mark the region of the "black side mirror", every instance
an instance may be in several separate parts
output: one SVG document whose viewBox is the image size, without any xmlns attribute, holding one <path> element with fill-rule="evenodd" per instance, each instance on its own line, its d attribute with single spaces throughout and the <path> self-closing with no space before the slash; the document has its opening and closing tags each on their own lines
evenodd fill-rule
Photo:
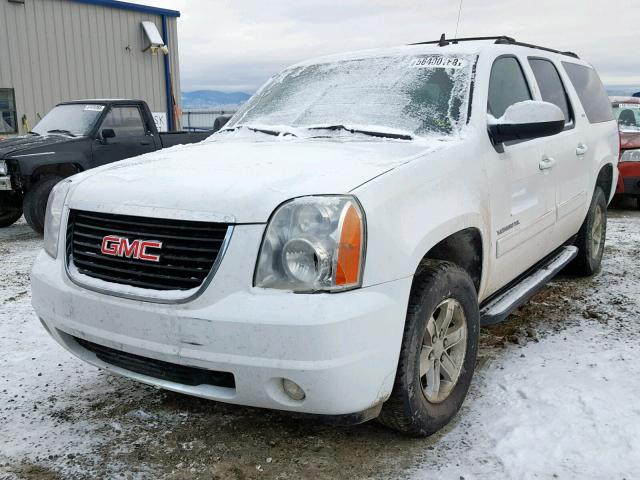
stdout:
<svg viewBox="0 0 640 480">
<path fill-rule="evenodd" d="M 504 115 L 500 119 L 490 118 L 489 125 L 489 132 L 495 145 L 509 141 L 524 140 L 554 135 L 563 131 L 565 124 L 564 113 L 555 105 L 547 102 L 533 101 L 527 101 L 514 104 L 507 108 Z"/>
<path fill-rule="evenodd" d="M 106 142 L 106 140 L 110 138 L 114 138 L 116 135 L 114 130 L 110 128 L 106 128 L 101 131 L 101 136 L 102 140 Z"/>
</svg>

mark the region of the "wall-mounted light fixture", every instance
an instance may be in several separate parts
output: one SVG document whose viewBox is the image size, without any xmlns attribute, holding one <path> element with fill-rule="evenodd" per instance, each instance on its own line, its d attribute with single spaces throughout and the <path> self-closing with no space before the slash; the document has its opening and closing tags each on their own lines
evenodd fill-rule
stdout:
<svg viewBox="0 0 640 480">
<path fill-rule="evenodd" d="M 162 51 L 165 55 L 169 55 L 169 50 L 161 36 L 155 23 L 148 21 L 141 22 L 143 30 L 145 36 L 149 44 L 142 50 L 143 52 L 149 50 L 152 55 L 157 55 L 158 50 Z"/>
</svg>

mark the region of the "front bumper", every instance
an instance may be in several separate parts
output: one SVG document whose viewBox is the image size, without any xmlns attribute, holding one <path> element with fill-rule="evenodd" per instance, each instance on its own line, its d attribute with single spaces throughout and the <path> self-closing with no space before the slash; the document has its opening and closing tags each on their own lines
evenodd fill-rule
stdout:
<svg viewBox="0 0 640 480">
<path fill-rule="evenodd" d="M 640 176 L 638 177 L 629 177 L 623 178 L 623 190 L 621 193 L 628 195 L 640 196 Z"/>
<path fill-rule="evenodd" d="M 640 196 L 640 162 L 623 162 L 618 165 L 619 172 L 618 183 L 616 193 L 635 196 Z"/>
<path fill-rule="evenodd" d="M 244 405 L 324 415 L 344 415 L 375 409 L 390 395 L 393 386 L 412 278 L 408 278 L 338 294 L 297 294 L 253 288 L 250 284 L 257 246 L 264 226 L 239 226 L 215 277 L 202 296 L 186 304 L 161 304 L 115 297 L 92 291 L 77 285 L 68 278 L 61 259 L 53 260 L 43 251 L 36 260 L 32 274 L 33 306 L 46 328 L 59 343 L 83 360 L 110 371 L 159 387 L 209 399 Z M 174 364 L 232 373 L 235 380 L 235 388 L 203 384 L 192 386 L 137 373 L 105 362 L 79 344 L 76 337 L 117 350 Z M 301 402 L 290 399 L 282 388 L 282 378 L 290 379 L 302 387 L 307 396 Z"/>
</svg>

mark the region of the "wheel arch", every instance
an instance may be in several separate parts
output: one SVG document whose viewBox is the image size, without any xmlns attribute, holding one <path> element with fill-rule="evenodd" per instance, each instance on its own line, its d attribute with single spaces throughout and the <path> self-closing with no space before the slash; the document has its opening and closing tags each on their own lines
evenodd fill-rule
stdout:
<svg viewBox="0 0 640 480">
<path fill-rule="evenodd" d="M 610 163 L 605 163 L 600 169 L 597 176 L 595 184 L 596 187 L 600 187 L 603 191 L 607 200 L 607 203 L 609 203 L 612 197 L 615 192 L 616 185 L 614 183 L 617 179 L 615 178 L 614 171 L 614 166 Z"/>
<path fill-rule="evenodd" d="M 487 257 L 484 246 L 483 236 L 480 228 L 473 226 L 465 227 L 449 234 L 431 246 L 421 258 L 415 270 L 418 274 L 423 264 L 429 260 L 440 260 L 452 262 L 467 272 L 473 281 L 477 293 L 480 293 L 483 283 Z"/>
<path fill-rule="evenodd" d="M 29 183 L 32 185 L 40 180 L 45 176 L 52 175 L 60 176 L 64 178 L 74 175 L 83 171 L 84 170 L 80 164 L 71 162 L 66 162 L 62 163 L 54 163 L 40 166 L 32 172 Z"/>
</svg>

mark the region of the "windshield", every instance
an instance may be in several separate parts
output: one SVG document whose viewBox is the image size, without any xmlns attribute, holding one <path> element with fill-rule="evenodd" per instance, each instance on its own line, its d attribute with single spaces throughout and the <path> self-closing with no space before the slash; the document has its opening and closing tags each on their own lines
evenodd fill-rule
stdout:
<svg viewBox="0 0 640 480">
<path fill-rule="evenodd" d="M 640 131 L 640 103 L 626 103 L 622 102 L 620 103 L 614 103 L 613 106 L 614 115 L 618 122 L 621 131 L 632 132 L 636 132 Z"/>
<path fill-rule="evenodd" d="M 76 136 L 80 136 L 87 135 L 92 128 L 104 109 L 104 105 L 90 104 L 69 104 L 56 106 L 31 130 L 39 135 L 56 134 L 70 134 Z"/>
<path fill-rule="evenodd" d="M 414 135 L 449 135 L 459 130 L 466 122 L 471 77 L 475 56 L 467 55 L 444 56 L 430 54 L 352 59 L 334 62 L 291 67 L 273 78 L 237 112 L 225 128 L 241 126 L 270 126 L 275 129 L 289 127 L 346 126 L 357 131 L 399 131 Z"/>
</svg>

